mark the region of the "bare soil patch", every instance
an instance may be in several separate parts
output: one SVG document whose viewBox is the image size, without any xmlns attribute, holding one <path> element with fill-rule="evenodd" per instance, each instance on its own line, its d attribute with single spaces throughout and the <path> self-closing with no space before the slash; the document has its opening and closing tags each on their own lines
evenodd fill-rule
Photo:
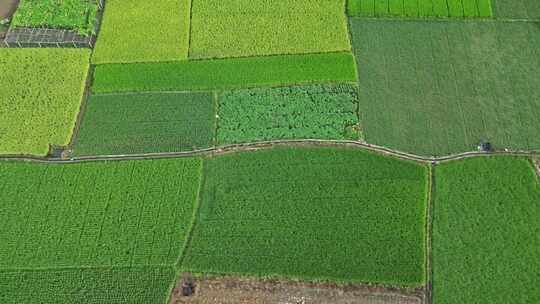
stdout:
<svg viewBox="0 0 540 304">
<path fill-rule="evenodd" d="M 231 277 L 207 277 L 194 279 L 194 294 L 190 296 L 182 296 L 182 282 L 180 281 L 174 289 L 171 297 L 170 304 L 249 304 L 273 303 L 280 304 L 321 304 L 325 303 L 340 304 L 422 304 L 422 290 L 411 290 L 411 291 L 359 285 L 348 285 L 340 286 L 331 284 L 315 283 L 305 283 L 281 280 L 258 279 Z"/>
<path fill-rule="evenodd" d="M 3 20 L 7 18 L 11 18 L 11 17 L 15 11 L 19 3 L 19 0 L 2 0 L 0 3 L 0 20 Z"/>
</svg>

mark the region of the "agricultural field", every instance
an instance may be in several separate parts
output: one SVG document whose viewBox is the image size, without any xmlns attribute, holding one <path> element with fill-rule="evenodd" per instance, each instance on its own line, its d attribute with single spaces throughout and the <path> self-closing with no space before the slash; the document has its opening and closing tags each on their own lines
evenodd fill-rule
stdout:
<svg viewBox="0 0 540 304">
<path fill-rule="evenodd" d="M 491 0 L 348 0 L 348 14 L 352 16 L 377 17 L 387 17 L 391 16 L 400 17 L 437 17 L 441 18 L 456 17 L 492 17 L 492 9 Z"/>
<path fill-rule="evenodd" d="M 225 91 L 219 97 L 218 131 L 217 135 L 219 144 L 248 142 L 277 139 L 308 139 L 312 138 L 327 139 L 350 139 L 355 140 L 359 138 L 358 103 L 358 88 L 354 85 L 342 84 L 344 85 L 322 85 Z"/>
<path fill-rule="evenodd" d="M 63 29 L 72 30 L 84 35 L 88 35 L 95 34 L 95 24 L 98 7 L 96 1 L 92 0 L 21 0 L 15 13 L 12 20 L 12 26 L 16 28 L 21 27 Z"/>
<path fill-rule="evenodd" d="M 129 64 L 109 64 L 96 66 L 92 91 L 98 93 L 130 92 L 151 91 L 157 92 L 163 91 L 208 90 L 261 87 L 294 84 L 322 83 L 327 82 L 357 82 L 354 57 L 348 53 L 332 53 L 330 54 L 314 54 L 241 58 L 214 60 L 181 61 L 173 62 Z"/>
<path fill-rule="evenodd" d="M 14 162 L 0 162 L 0 200 L 2 204 L 0 238 L 0 287 L 2 291 L 0 297 L 8 297 L 7 303 L 24 303 L 28 296 L 40 295 L 45 303 L 54 303 L 58 296 L 72 303 L 87 296 L 94 303 L 131 303 L 140 297 L 151 299 L 161 298 L 160 302 L 164 303 L 176 272 L 173 267 L 182 253 L 187 234 L 191 225 L 197 199 L 202 162 L 199 158 L 178 159 L 80 163 L 63 165 Z M 23 282 L 31 285 L 21 289 Z M 73 281 L 76 276 L 80 281 Z"/>
<path fill-rule="evenodd" d="M 107 0 L 100 32 L 92 58 L 93 64 L 170 61 L 187 59 L 189 44 L 190 20 L 190 0 L 167 0 L 153 1 L 137 0 L 133 1 L 115 0 Z"/>
<path fill-rule="evenodd" d="M 76 119 L 81 103 L 89 66 L 90 51 L 79 49 L 12 49 L 0 48 L 0 83 L 4 84 L 0 91 L 0 154 L 25 154 L 46 155 L 49 150 L 49 145 L 58 145 L 63 146 L 69 144 Z"/>
<path fill-rule="evenodd" d="M 93 95 L 88 102 L 77 138 L 74 151 L 76 155 L 106 155 L 161 152 L 171 152 L 202 149 L 211 147 L 214 143 L 215 131 L 216 101 L 213 93 L 140 93 L 134 94 Z"/>
<path fill-rule="evenodd" d="M 534 0 L 492 0 L 493 4 L 493 8 L 495 17 L 500 18 L 504 18 L 531 19 L 540 20 L 540 1 Z"/>
<path fill-rule="evenodd" d="M 192 29 L 190 51 L 190 58 L 219 58 L 274 55 L 350 51 L 350 43 L 347 28 L 347 20 L 344 13 L 346 0 L 296 0 L 278 1 L 256 0 L 193 0 L 192 7 Z"/>
<path fill-rule="evenodd" d="M 351 23 L 354 47 L 358 64 L 360 84 L 360 116 L 366 141 L 421 155 L 443 155 L 474 150 L 481 140 L 489 140 L 498 151 L 505 148 L 525 150 L 532 150 L 540 148 L 540 77 L 540 55 L 540 27 L 530 22 L 431 22 L 428 27 L 424 21 L 380 21 L 352 19 Z"/>
<path fill-rule="evenodd" d="M 535 176 L 530 163 L 526 158 L 504 157 L 489 157 L 453 162 L 437 166 L 433 228 L 433 281 L 434 304 L 488 303 L 492 304 L 521 303 L 540 303 L 540 290 L 532 286 L 539 286 L 540 252 L 540 223 L 538 219 L 540 215 L 540 184 Z"/>
<path fill-rule="evenodd" d="M 408 304 L 540 304 L 540 223 L 540 0 L 41 0 L 0 0 L 0 304 L 38 303 L 123 304 L 305 303 Z"/>
<path fill-rule="evenodd" d="M 425 220 L 427 180 L 427 167 L 357 150 L 330 148 L 309 149 L 280 147 L 266 150 L 225 155 L 204 161 L 205 182 L 201 194 L 201 206 L 189 246 L 181 264 L 182 269 L 198 273 L 232 273 L 265 277 L 280 276 L 311 280 L 326 280 L 346 282 L 367 282 L 406 286 L 419 286 L 425 282 L 424 270 Z"/>
<path fill-rule="evenodd" d="M 170 286 L 176 277 L 173 267 L 152 267 L 106 268 L 81 268 L 42 270 L 0 271 L 0 303 L 7 304 L 34 303 L 38 298 L 40 304 L 77 303 L 94 304 L 157 303 L 165 303 L 167 298 Z"/>
</svg>

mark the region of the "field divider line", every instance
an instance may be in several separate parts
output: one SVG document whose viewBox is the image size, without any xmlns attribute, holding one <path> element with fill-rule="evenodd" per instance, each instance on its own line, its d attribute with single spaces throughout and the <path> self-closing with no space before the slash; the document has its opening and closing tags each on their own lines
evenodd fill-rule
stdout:
<svg viewBox="0 0 540 304">
<path fill-rule="evenodd" d="M 86 113 L 87 105 L 89 101 L 91 94 L 91 86 L 93 81 L 93 77 L 95 69 L 95 66 L 89 63 L 89 67 L 87 73 L 87 78 L 85 84 L 83 95 L 77 116 L 72 132 L 71 139 L 67 147 L 69 151 L 73 151 L 75 147 L 80 130 L 82 121 L 84 118 L 84 114 Z"/>
<path fill-rule="evenodd" d="M 380 17 L 358 16 L 348 16 L 349 19 L 352 19 L 368 21 L 376 21 L 387 22 L 391 21 L 398 22 L 422 22 L 431 23 L 429 22 L 449 23 L 453 22 L 467 24 L 465 23 L 484 22 L 499 22 L 510 23 L 514 22 L 529 23 L 539 23 L 540 19 L 536 18 L 523 18 L 491 17 L 444 17 L 428 16 L 423 18 L 421 17 L 412 17 L 398 16 L 394 17 L 386 16 Z"/>
<path fill-rule="evenodd" d="M 130 266 L 122 265 L 100 266 L 72 266 L 50 267 L 34 267 L 12 268 L 1 268 L 0 273 L 7 272 L 21 272 L 44 271 L 51 271 L 74 270 L 83 269 L 94 270 L 92 269 L 99 270 L 124 269 L 135 269 L 158 268 L 169 268 L 175 266 L 170 264 L 150 264 L 146 265 L 142 265 Z"/>
<path fill-rule="evenodd" d="M 424 304 L 433 304 L 433 258 L 432 251 L 433 221 L 434 198 L 435 196 L 435 171 L 436 163 L 431 163 L 428 167 L 428 191 L 427 195 L 426 216 L 426 252 L 425 261 L 426 281 L 424 297 Z"/>
<path fill-rule="evenodd" d="M 491 152 L 473 151 L 455 154 L 439 157 L 429 157 L 417 155 L 359 141 L 349 140 L 299 139 L 301 140 L 292 139 L 290 140 L 282 140 L 262 141 L 213 147 L 191 151 L 132 154 L 104 155 L 85 156 L 66 158 L 56 158 L 27 155 L 1 155 L 0 160 L 11 161 L 31 161 L 45 163 L 77 163 L 94 161 L 113 160 L 134 160 L 189 157 L 202 156 L 216 156 L 226 154 L 243 152 L 270 148 L 278 146 L 311 146 L 334 147 L 343 147 L 360 149 L 404 160 L 408 160 L 423 163 L 438 163 L 474 157 L 487 156 L 540 156 L 540 151 L 523 151 L 519 150 L 511 151 L 497 151 Z"/>
</svg>

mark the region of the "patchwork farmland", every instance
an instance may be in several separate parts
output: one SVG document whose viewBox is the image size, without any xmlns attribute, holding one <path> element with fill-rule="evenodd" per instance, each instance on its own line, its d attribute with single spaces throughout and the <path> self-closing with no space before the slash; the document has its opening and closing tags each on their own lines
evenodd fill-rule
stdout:
<svg viewBox="0 0 540 304">
<path fill-rule="evenodd" d="M 533 0 L 146 0 L 9 1 L 0 4 L 0 303 L 171 303 L 240 303 L 495 304 L 540 302 L 538 271 L 540 198 L 540 2 Z"/>
</svg>

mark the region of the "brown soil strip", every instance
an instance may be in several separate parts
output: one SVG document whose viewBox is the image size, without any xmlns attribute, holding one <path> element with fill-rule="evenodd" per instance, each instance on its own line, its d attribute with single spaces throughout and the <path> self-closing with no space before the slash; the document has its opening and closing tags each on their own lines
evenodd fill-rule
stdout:
<svg viewBox="0 0 540 304">
<path fill-rule="evenodd" d="M 182 296 L 182 282 L 179 282 L 172 292 L 170 304 L 209 304 L 213 303 L 228 304 L 264 304 L 268 303 L 285 304 L 325 304 L 329 303 L 338 304 L 422 304 L 422 290 L 403 291 L 395 289 L 357 285 L 338 286 L 333 284 L 313 283 L 303 283 L 291 281 L 263 279 L 255 279 L 232 277 L 209 277 L 195 279 L 195 293 L 190 296 Z"/>
<path fill-rule="evenodd" d="M 532 159 L 533 164 L 536 172 L 538 176 L 540 182 L 540 156 L 533 156 Z"/>
</svg>

